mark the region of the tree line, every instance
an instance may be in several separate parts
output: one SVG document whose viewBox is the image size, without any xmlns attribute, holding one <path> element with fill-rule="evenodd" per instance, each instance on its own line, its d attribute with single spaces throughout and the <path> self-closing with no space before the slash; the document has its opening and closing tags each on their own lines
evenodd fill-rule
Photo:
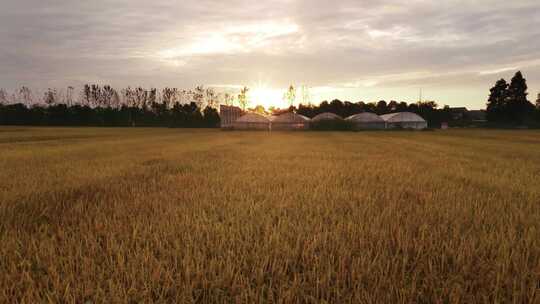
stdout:
<svg viewBox="0 0 540 304">
<path fill-rule="evenodd" d="M 531 103 L 528 99 L 527 86 L 526 81 L 520 70 L 512 77 L 510 84 L 504 79 L 499 79 L 490 90 L 487 106 L 487 117 L 489 122 L 504 125 L 533 125 L 540 122 L 540 93 L 536 102 L 536 106 Z"/>
<path fill-rule="evenodd" d="M 40 98 L 34 96 L 28 87 L 22 87 L 10 96 L 5 90 L 0 90 L 0 124 L 13 125 L 87 126 L 158 126 L 195 128 L 200 127 L 219 127 L 219 115 L 216 108 L 220 103 L 220 96 L 212 89 L 199 86 L 192 90 L 182 90 L 175 88 L 165 88 L 161 90 L 154 88 L 149 89 L 128 87 L 119 91 L 108 85 L 86 84 L 82 89 L 78 97 L 73 94 L 74 89 L 70 86 L 64 93 L 54 89 L 47 89 Z"/>
<path fill-rule="evenodd" d="M 237 104 L 245 110 L 247 105 L 249 88 L 243 87 L 237 96 L 229 93 L 217 93 L 211 88 L 197 87 L 191 90 L 184 90 L 176 88 L 150 89 L 128 87 L 119 91 L 108 85 L 86 84 L 77 95 L 73 87 L 69 87 L 65 90 L 47 89 L 43 94 L 35 94 L 25 85 L 11 94 L 0 88 L 0 124 L 11 125 L 93 126 L 155 126 L 178 127 L 219 127 L 220 119 L 217 110 L 220 104 Z M 289 109 L 269 109 L 274 114 L 291 110 L 311 118 L 321 113 L 330 112 L 345 117 L 364 112 L 371 112 L 380 115 L 397 112 L 411 112 L 421 115 L 428 123 L 429 127 L 435 128 L 440 127 L 442 122 L 448 122 L 452 125 L 452 110 L 447 106 L 440 108 L 435 101 L 423 101 L 415 103 L 408 103 L 401 101 L 355 102 L 335 100 L 322 102 L 318 105 L 312 105 L 308 98 L 302 98 L 307 104 L 301 103 L 297 108 L 292 105 L 296 97 L 296 89 L 291 85 L 283 98 L 291 105 Z M 540 93 L 535 105 L 528 101 L 527 85 L 522 73 L 518 71 L 509 83 L 502 78 L 491 88 L 486 110 L 488 123 L 494 126 L 521 125 L 536 126 L 540 125 Z M 266 113 L 262 106 L 256 106 L 252 111 Z M 303 88 L 303 95 L 308 95 Z"/>
</svg>

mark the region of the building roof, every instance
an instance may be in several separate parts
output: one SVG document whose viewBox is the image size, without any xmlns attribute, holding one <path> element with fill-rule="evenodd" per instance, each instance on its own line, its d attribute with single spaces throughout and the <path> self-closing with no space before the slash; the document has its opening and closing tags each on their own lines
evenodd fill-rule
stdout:
<svg viewBox="0 0 540 304">
<path fill-rule="evenodd" d="M 327 112 L 319 114 L 312 118 L 312 121 L 315 122 L 329 120 L 342 120 L 343 118 L 336 114 L 330 112 Z"/>
<path fill-rule="evenodd" d="M 471 120 L 476 121 L 485 121 L 487 116 L 486 111 L 482 110 L 472 110 L 468 112 L 467 115 Z"/>
<path fill-rule="evenodd" d="M 232 111 L 243 112 L 241 108 L 235 106 L 221 105 L 220 106 L 220 112 L 225 111 Z"/>
<path fill-rule="evenodd" d="M 310 121 L 310 119 L 302 115 L 292 112 L 287 112 L 275 117 L 273 117 L 272 122 L 279 123 L 305 123 Z"/>
<path fill-rule="evenodd" d="M 357 114 L 353 115 L 346 118 L 347 121 L 358 122 L 384 122 L 384 120 L 379 116 L 373 113 L 367 112 Z"/>
<path fill-rule="evenodd" d="M 270 121 L 269 119 L 264 116 L 254 113 L 247 113 L 236 120 L 236 122 L 251 123 L 269 123 Z"/>
<path fill-rule="evenodd" d="M 393 122 L 426 122 L 422 117 L 414 113 L 410 112 L 397 112 L 399 113 L 394 113 L 382 115 L 380 116 L 384 121 L 392 123 Z"/>
<path fill-rule="evenodd" d="M 466 112 L 469 110 L 465 107 L 451 107 L 449 108 L 451 112 Z"/>
</svg>

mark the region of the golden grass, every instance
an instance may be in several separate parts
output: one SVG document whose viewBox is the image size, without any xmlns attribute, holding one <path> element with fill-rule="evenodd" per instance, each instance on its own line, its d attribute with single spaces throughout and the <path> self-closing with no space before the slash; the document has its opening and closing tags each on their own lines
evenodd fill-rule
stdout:
<svg viewBox="0 0 540 304">
<path fill-rule="evenodd" d="M 54 128 L 1 128 L 0 138 L 0 302 L 171 302 L 382 303 L 493 303 L 540 303 L 540 131 L 453 130 L 444 132 L 277 133 L 249 132 L 222 132 L 213 130 Z"/>
</svg>

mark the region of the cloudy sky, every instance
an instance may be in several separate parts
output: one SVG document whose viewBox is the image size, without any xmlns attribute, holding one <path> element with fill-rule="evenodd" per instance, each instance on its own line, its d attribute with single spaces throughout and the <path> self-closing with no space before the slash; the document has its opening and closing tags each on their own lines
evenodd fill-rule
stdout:
<svg viewBox="0 0 540 304">
<path fill-rule="evenodd" d="M 540 0 L 401 1 L 319 0 L 181 0 L 106 0 L 84 1 L 62 0 L 2 0 L 0 12 L 0 87 L 10 89 L 24 85 L 34 88 L 77 86 L 89 82 L 120 86 L 190 87 L 201 84 L 223 88 L 244 85 L 253 87 L 284 88 L 290 83 L 309 85 L 314 101 L 333 97 L 354 101 L 397 100 L 416 101 L 421 87 L 426 99 L 437 100 L 440 104 L 465 105 L 471 108 L 483 108 L 490 87 L 499 77 L 510 78 L 517 69 L 522 70 L 529 83 L 530 100 L 534 100 L 540 89 Z"/>
</svg>

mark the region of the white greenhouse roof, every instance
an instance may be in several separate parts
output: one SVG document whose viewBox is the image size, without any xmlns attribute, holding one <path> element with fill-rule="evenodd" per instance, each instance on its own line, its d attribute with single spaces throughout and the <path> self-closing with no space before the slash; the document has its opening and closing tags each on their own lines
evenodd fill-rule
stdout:
<svg viewBox="0 0 540 304">
<path fill-rule="evenodd" d="M 269 119 L 261 115 L 254 113 L 247 113 L 239 118 L 236 122 L 253 123 L 269 123 Z"/>
<path fill-rule="evenodd" d="M 399 112 L 397 113 L 393 113 L 389 114 L 381 115 L 381 118 L 385 120 L 384 121 L 392 123 L 393 122 L 399 123 L 400 122 L 426 122 L 422 117 L 414 113 L 408 112 Z"/>
<path fill-rule="evenodd" d="M 327 112 L 319 114 L 312 118 L 313 123 L 314 122 L 328 120 L 343 120 L 341 119 L 343 118 L 338 115 L 330 112 Z"/>
<path fill-rule="evenodd" d="M 379 116 L 376 114 L 368 112 L 363 112 L 365 113 L 361 113 L 353 115 L 347 118 L 346 119 L 346 120 L 356 122 L 384 122 L 384 119 Z"/>
<path fill-rule="evenodd" d="M 271 122 L 280 123 L 302 123 L 309 122 L 310 119 L 302 115 L 296 113 L 290 112 L 288 112 L 273 118 Z"/>
</svg>

